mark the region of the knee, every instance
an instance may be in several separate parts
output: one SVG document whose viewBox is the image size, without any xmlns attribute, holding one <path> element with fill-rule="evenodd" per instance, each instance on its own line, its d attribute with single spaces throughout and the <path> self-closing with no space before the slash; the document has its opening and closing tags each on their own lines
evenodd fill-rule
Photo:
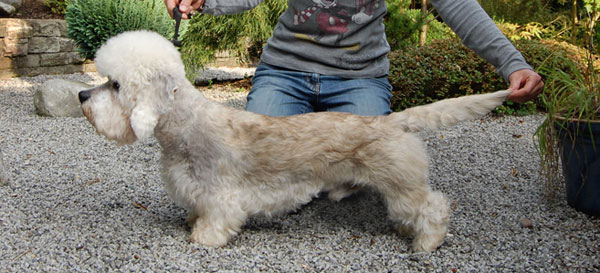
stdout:
<svg viewBox="0 0 600 273">
<path fill-rule="evenodd" d="M 351 80 L 338 85 L 336 89 L 327 94 L 328 96 L 322 101 L 326 105 L 328 111 L 345 112 L 363 116 L 371 116 L 388 115 L 392 112 L 390 108 L 391 92 L 391 86 L 385 78 L 373 78 L 371 79 L 363 79 Z"/>
<path fill-rule="evenodd" d="M 373 116 L 388 115 L 392 113 L 391 108 L 390 110 L 389 104 L 371 104 L 365 103 L 361 104 L 359 103 L 337 108 L 332 110 L 336 111 L 352 113 L 353 114 L 363 116 Z"/>
<path fill-rule="evenodd" d="M 310 108 L 301 101 L 295 102 L 287 102 L 279 98 L 280 94 L 276 94 L 277 90 L 269 93 L 265 92 L 251 93 L 247 96 L 247 102 L 244 110 L 268 116 L 288 116 L 310 112 Z"/>
<path fill-rule="evenodd" d="M 246 110 L 252 112 L 270 116 L 288 116 L 310 112 L 314 111 L 313 107 L 311 103 L 311 98 L 287 85 L 281 84 L 281 85 L 262 82 L 258 84 L 254 84 L 250 92 L 247 97 Z"/>
</svg>

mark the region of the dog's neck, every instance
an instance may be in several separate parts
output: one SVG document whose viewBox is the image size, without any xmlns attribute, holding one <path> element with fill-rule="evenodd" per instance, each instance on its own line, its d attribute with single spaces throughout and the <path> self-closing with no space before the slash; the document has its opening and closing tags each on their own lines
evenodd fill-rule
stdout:
<svg viewBox="0 0 600 273">
<path fill-rule="evenodd" d="M 226 107 L 208 99 L 199 91 L 190 84 L 177 89 L 174 93 L 174 99 L 169 111 L 163 114 L 159 118 L 158 123 L 154 131 L 155 136 L 159 141 L 165 150 L 171 148 L 164 146 L 176 143 L 185 144 L 186 141 L 192 141 L 192 139 L 181 139 L 185 136 L 193 136 L 194 139 L 201 140 L 216 139 L 217 136 L 210 135 L 210 132 L 219 132 L 208 127 L 215 127 L 214 119 L 219 117 L 223 111 L 228 111 L 230 110 Z M 177 147 L 170 147 L 175 149 Z"/>
</svg>

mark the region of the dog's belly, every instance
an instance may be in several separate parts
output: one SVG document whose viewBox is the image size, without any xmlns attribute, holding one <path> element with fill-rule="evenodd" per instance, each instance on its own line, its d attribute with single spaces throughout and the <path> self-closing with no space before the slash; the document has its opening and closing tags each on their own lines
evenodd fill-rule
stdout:
<svg viewBox="0 0 600 273">
<path fill-rule="evenodd" d="M 259 215 L 270 216 L 296 210 L 301 206 L 309 202 L 321 192 L 323 188 L 322 184 L 315 181 L 310 182 L 306 181 L 298 182 L 292 184 L 285 182 L 286 186 L 273 188 L 272 186 L 268 188 L 259 186 L 246 189 L 239 193 L 244 205 L 243 208 L 249 215 Z"/>
<path fill-rule="evenodd" d="M 345 166 L 333 166 L 326 171 L 317 174 L 309 171 L 294 172 L 289 170 L 284 170 L 272 173 L 267 173 L 259 171 L 241 176 L 237 175 L 228 175 L 224 176 L 209 174 L 201 178 L 190 172 L 189 163 L 182 161 L 177 163 L 165 164 L 163 170 L 163 178 L 166 182 L 166 187 L 170 197 L 178 204 L 188 209 L 196 209 L 209 203 L 220 202 L 226 202 L 230 204 L 235 204 L 249 215 L 262 215 L 269 216 L 295 210 L 307 203 L 324 191 L 329 191 L 337 186 L 355 181 L 354 173 Z"/>
<path fill-rule="evenodd" d="M 366 178 L 353 164 L 346 162 L 338 162 L 319 172 L 304 169 L 298 170 L 288 170 L 250 178 L 253 179 L 246 182 L 253 185 L 250 192 L 245 192 L 247 198 L 247 211 L 251 214 L 265 215 L 269 216 L 273 214 L 283 213 L 295 210 L 306 204 L 321 193 L 326 192 L 344 186 L 356 184 L 361 185 Z M 268 176 L 271 179 L 263 179 Z"/>
</svg>

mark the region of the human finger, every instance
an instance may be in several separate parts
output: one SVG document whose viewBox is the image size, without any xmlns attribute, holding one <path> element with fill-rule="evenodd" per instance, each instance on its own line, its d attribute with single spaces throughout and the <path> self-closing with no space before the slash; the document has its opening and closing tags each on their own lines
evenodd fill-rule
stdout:
<svg viewBox="0 0 600 273">
<path fill-rule="evenodd" d="M 193 0 L 181 0 L 179 4 L 179 10 L 182 14 L 182 18 L 185 19 L 189 19 L 190 17 L 189 13 L 193 10 L 192 8 L 192 4 Z"/>
<path fill-rule="evenodd" d="M 179 4 L 179 0 L 164 0 L 164 2 L 166 6 L 168 12 L 171 18 L 173 18 L 173 9 Z"/>
<path fill-rule="evenodd" d="M 522 103 L 533 99 L 537 97 L 541 92 L 544 84 L 543 81 L 528 80 L 522 88 L 515 90 L 513 88 L 511 94 L 506 98 L 509 100 L 515 102 Z"/>
<path fill-rule="evenodd" d="M 541 93 L 544 84 L 540 75 L 534 71 L 528 69 L 524 69 L 513 72 L 509 77 L 510 83 L 509 90 L 512 90 L 511 94 L 508 97 L 509 100 L 521 103 L 530 100 L 534 98 Z"/>
<path fill-rule="evenodd" d="M 203 5 L 204 5 L 205 0 L 193 0 L 192 2 L 192 6 L 193 10 L 201 10 Z"/>
</svg>

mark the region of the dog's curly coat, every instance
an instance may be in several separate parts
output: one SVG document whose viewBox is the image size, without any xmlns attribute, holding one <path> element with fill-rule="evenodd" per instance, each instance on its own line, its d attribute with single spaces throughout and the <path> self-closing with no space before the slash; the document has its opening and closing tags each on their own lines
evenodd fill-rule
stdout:
<svg viewBox="0 0 600 273">
<path fill-rule="evenodd" d="M 443 126 L 484 115 L 503 102 L 509 91 L 501 91 L 490 94 L 467 96 L 412 108 L 388 116 L 364 117 L 343 113 L 324 112 L 284 117 L 270 117 L 229 108 L 208 100 L 187 81 L 179 54 L 169 41 L 155 33 L 144 31 L 123 33 L 108 40 L 97 52 L 96 65 L 99 72 L 109 78 L 108 83 L 79 93 L 84 114 L 99 133 L 122 144 L 127 144 L 154 134 L 162 147 L 163 176 L 169 194 L 175 201 L 189 210 L 188 222 L 192 225 L 191 240 L 209 246 L 223 246 L 241 229 L 248 216 L 260 214 L 265 215 L 292 210 L 308 202 L 321 192 L 329 192 L 330 199 L 339 200 L 361 187 L 373 188 L 383 195 L 391 219 L 399 223 L 398 231 L 409 231 L 414 235 L 413 246 L 414 251 L 433 251 L 442 243 L 447 231 L 449 213 L 448 204 L 442 193 L 431 190 L 427 182 L 428 170 L 428 159 L 422 143 L 412 132 Z"/>
</svg>

